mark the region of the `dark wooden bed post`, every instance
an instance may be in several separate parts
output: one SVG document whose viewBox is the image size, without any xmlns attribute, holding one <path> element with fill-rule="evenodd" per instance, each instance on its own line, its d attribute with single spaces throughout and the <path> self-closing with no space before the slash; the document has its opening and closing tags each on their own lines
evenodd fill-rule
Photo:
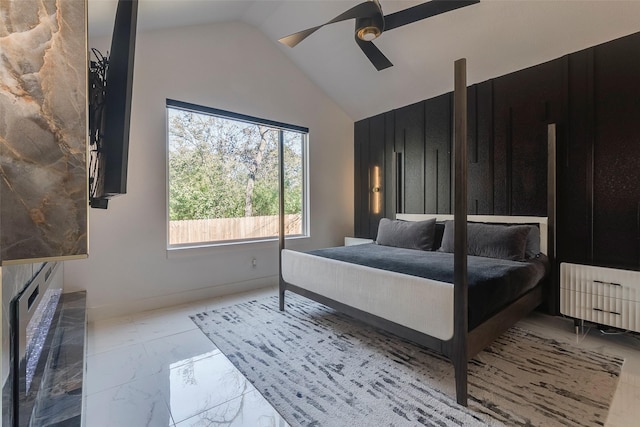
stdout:
<svg viewBox="0 0 640 427">
<path fill-rule="evenodd" d="M 454 67 L 454 169 L 455 174 L 454 187 L 454 221 L 455 225 L 454 232 L 454 313 L 453 362 L 455 371 L 456 391 L 456 398 L 459 405 L 467 406 L 468 331 L 468 294 L 467 271 L 467 96 L 466 73 L 466 59 L 455 60 Z"/>
<path fill-rule="evenodd" d="M 278 152 L 279 172 L 279 307 L 280 311 L 284 311 L 285 291 L 285 282 L 282 275 L 282 252 L 285 247 L 285 222 L 284 175 L 284 140 L 283 131 L 281 129 L 279 135 L 279 148 Z"/>
</svg>

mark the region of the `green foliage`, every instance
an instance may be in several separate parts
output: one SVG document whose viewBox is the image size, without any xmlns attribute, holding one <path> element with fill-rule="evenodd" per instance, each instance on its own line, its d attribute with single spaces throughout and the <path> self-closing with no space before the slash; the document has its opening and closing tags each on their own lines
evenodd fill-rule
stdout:
<svg viewBox="0 0 640 427">
<path fill-rule="evenodd" d="M 169 211 L 171 220 L 179 220 L 271 215 L 278 215 L 278 130 L 180 110 L 169 109 Z M 302 136 L 294 132 L 285 132 L 285 213 L 300 213 L 302 209 L 303 181 Z"/>
<path fill-rule="evenodd" d="M 254 198 L 253 202 L 254 212 L 256 216 L 278 215 L 279 205 L 277 182 L 273 183 L 265 182 L 263 181 L 256 185 L 254 192 Z"/>
</svg>

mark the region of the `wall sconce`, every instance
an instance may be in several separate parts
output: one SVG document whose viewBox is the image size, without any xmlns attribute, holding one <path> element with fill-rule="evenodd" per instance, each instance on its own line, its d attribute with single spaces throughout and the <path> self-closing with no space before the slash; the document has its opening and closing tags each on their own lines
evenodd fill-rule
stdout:
<svg viewBox="0 0 640 427">
<path fill-rule="evenodd" d="M 370 174 L 371 192 L 370 198 L 371 202 L 371 211 L 374 215 L 378 215 L 381 211 L 382 201 L 382 191 L 381 187 L 380 166 L 374 166 L 371 170 Z"/>
</svg>

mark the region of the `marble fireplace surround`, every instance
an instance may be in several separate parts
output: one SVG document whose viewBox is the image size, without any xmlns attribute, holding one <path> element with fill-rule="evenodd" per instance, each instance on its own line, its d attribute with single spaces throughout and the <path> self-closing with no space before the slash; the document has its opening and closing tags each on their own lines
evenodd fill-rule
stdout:
<svg viewBox="0 0 640 427">
<path fill-rule="evenodd" d="M 45 265 L 41 261 L 86 258 L 88 245 L 87 234 L 88 203 L 87 144 L 87 0 L 1 0 L 0 5 L 0 137 L 0 253 L 2 285 L 2 384 L 6 385 L 10 370 L 10 302 Z M 57 312 L 63 327 L 56 339 L 63 339 L 75 333 L 64 324 L 65 315 L 74 310 Z M 4 419 L 6 412 L 3 407 L 3 426 L 8 425 Z"/>
<path fill-rule="evenodd" d="M 87 257 L 88 184 L 87 165 L 87 51 L 86 0 L 1 0 L 0 5 L 0 107 L 0 220 L 0 258 L 5 266 L 7 262 Z"/>
</svg>

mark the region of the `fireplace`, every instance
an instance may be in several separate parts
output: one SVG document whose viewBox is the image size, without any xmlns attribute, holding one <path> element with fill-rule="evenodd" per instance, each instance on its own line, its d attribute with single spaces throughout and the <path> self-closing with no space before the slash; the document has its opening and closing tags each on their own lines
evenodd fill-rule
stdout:
<svg viewBox="0 0 640 427">
<path fill-rule="evenodd" d="M 63 263 L 46 263 L 39 268 L 24 286 L 14 286 L 17 290 L 9 305 L 9 355 L 8 376 L 3 389 L 3 426 L 19 427 L 33 425 L 51 425 L 61 421 L 69 422 L 63 425 L 80 425 L 82 389 L 82 374 L 84 363 L 85 305 L 84 292 L 63 295 Z M 3 282 L 3 291 L 12 286 Z M 23 280 L 26 275 L 22 274 L 19 280 Z"/>
</svg>

